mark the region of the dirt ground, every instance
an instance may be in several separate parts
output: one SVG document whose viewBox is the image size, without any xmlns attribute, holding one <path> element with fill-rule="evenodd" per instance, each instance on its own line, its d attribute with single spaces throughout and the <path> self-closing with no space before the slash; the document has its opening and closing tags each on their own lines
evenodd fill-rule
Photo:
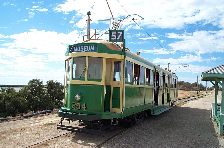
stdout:
<svg viewBox="0 0 224 148">
<path fill-rule="evenodd" d="M 224 142 L 222 137 L 218 137 L 210 117 L 211 104 L 214 100 L 214 92 L 211 95 L 185 104 L 184 105 L 175 107 L 168 112 L 158 116 L 152 116 L 127 130 L 120 135 L 113 138 L 106 142 L 102 147 L 156 147 L 167 148 L 196 147 L 194 148 L 202 147 L 217 148 L 222 146 Z M 56 128 L 60 120 L 56 113 L 46 116 L 34 117 L 22 120 L 13 121 L 0 123 L 0 147 L 4 148 L 19 147 L 26 147 L 49 138 L 50 137 L 56 137 L 57 135 L 66 133 L 69 131 L 58 129 Z M 94 147 L 108 137 L 114 131 L 111 131 L 106 133 L 86 134 L 75 132 L 71 134 L 50 140 L 36 146 L 34 147 Z M 179 97 L 183 98 L 196 95 L 196 92 L 189 92 L 179 91 Z M 79 124 L 75 122 L 70 124 L 65 121 L 66 127 L 75 127 Z"/>
<path fill-rule="evenodd" d="M 190 91 L 178 90 L 178 98 L 185 98 L 199 95 L 204 94 L 206 94 L 206 91 L 199 91 L 197 94 L 197 91 Z"/>
</svg>

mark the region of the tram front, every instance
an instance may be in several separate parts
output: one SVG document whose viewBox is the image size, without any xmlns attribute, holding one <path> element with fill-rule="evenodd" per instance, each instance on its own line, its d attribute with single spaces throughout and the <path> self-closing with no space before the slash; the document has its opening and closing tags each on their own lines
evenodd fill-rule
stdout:
<svg viewBox="0 0 224 148">
<path fill-rule="evenodd" d="M 118 118 L 122 110 L 123 104 L 124 69 L 123 71 L 124 64 L 124 56 L 123 51 L 120 47 L 113 44 L 109 42 L 97 42 L 87 42 L 71 45 L 69 46 L 67 54 L 67 58 L 65 61 L 65 69 L 66 73 L 65 78 L 65 95 L 64 104 L 62 108 L 60 109 L 59 114 L 62 118 L 67 118 L 71 120 L 86 120 L 90 121 L 94 120 L 109 119 Z"/>
</svg>

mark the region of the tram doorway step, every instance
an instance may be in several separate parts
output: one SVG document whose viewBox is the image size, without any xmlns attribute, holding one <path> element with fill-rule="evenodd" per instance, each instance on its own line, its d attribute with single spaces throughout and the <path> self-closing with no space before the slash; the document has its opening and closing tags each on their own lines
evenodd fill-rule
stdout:
<svg viewBox="0 0 224 148">
<path fill-rule="evenodd" d="M 151 114 L 157 116 L 155 115 L 160 115 L 162 113 L 167 111 L 171 109 L 173 107 L 167 106 L 158 106 L 156 107 L 155 107 L 151 110 Z"/>
</svg>

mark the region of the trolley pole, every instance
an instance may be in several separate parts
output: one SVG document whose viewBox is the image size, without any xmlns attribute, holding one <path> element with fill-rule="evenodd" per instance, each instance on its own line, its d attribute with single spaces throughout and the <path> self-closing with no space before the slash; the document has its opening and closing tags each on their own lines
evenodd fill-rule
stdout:
<svg viewBox="0 0 224 148">
<path fill-rule="evenodd" d="M 90 18 L 91 12 L 89 10 L 87 13 L 88 17 L 87 22 L 87 40 L 90 40 L 90 23 L 91 19 Z"/>
</svg>

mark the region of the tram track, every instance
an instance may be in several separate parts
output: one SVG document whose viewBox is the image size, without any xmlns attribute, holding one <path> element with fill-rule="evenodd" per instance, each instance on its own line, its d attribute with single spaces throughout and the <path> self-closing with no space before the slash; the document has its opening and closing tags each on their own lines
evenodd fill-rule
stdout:
<svg viewBox="0 0 224 148">
<path fill-rule="evenodd" d="M 114 134 L 107 138 L 103 141 L 95 146 L 96 148 L 100 148 L 101 147 L 106 143 L 112 139 L 120 135 L 128 130 L 128 128 L 126 128 Z"/>
<path fill-rule="evenodd" d="M 20 116 L 12 117 L 0 118 L 0 123 L 14 121 L 22 120 L 27 119 L 34 117 L 46 116 L 57 113 L 59 111 L 44 110 L 46 111 L 35 112 L 37 113 L 28 114 Z"/>
<path fill-rule="evenodd" d="M 36 142 L 30 145 L 26 146 L 26 148 L 30 148 L 37 147 L 37 146 L 45 143 L 51 140 L 54 140 L 58 138 L 63 136 L 67 136 L 71 134 L 73 132 L 68 132 L 60 134 L 59 134 L 55 136 L 45 139 L 41 141 Z"/>
<path fill-rule="evenodd" d="M 83 126 L 75 126 L 77 127 L 69 126 L 57 125 L 58 127 L 58 129 L 64 130 L 68 130 L 67 132 L 63 133 L 61 133 L 57 135 L 50 137 L 47 138 L 40 141 L 35 142 L 25 147 L 28 148 L 41 147 L 41 145 L 43 145 L 48 142 L 64 137 L 70 137 L 74 136 L 73 138 L 78 134 L 85 134 L 85 137 L 90 136 L 90 135 L 95 137 L 96 140 L 100 135 L 102 139 L 102 140 L 92 147 L 100 148 L 98 147 L 100 147 L 107 142 L 117 136 L 125 132 L 129 128 L 120 128 L 111 126 L 111 128 L 103 131 L 94 129 L 83 128 Z M 77 142 L 76 142 L 76 144 L 80 144 Z M 78 139 L 76 139 L 77 140 L 78 142 Z M 112 134 L 111 132 L 112 130 Z"/>
<path fill-rule="evenodd" d="M 173 101 L 175 107 L 176 106 L 180 106 L 191 101 L 197 100 L 204 97 L 208 95 L 211 95 L 211 93 L 205 93 L 207 94 L 203 94 L 191 96 L 182 98 L 177 98 L 177 99 Z"/>
<path fill-rule="evenodd" d="M 80 125 L 75 126 L 71 126 L 65 125 L 66 126 L 60 125 L 58 125 L 58 129 L 65 130 L 67 130 L 67 132 L 56 135 L 48 138 L 41 141 L 36 142 L 26 147 L 29 148 L 37 147 L 43 145 L 45 145 L 44 144 L 57 139 L 68 136 L 68 137 L 72 137 L 76 140 L 73 141 L 77 141 L 79 140 L 75 138 L 77 134 L 82 134 L 86 135 L 83 137 L 93 136 L 95 140 L 96 139 L 99 138 L 100 135 L 101 139 L 100 141 L 96 140 L 97 141 L 93 147 L 99 148 L 101 147 L 114 138 L 122 134 L 130 129 L 131 128 L 118 128 L 118 127 L 113 129 L 113 125 L 112 127 L 111 125 L 112 129 L 106 130 L 105 131 L 83 128 L 83 126 L 78 126 Z M 205 96 L 210 95 L 208 94 L 200 94 L 202 95 L 198 95 L 184 98 L 178 98 L 178 99 L 174 101 L 175 106 L 180 106 L 184 104 L 192 101 L 197 100 Z M 141 122 L 137 122 L 138 125 Z M 77 142 L 76 142 L 76 144 L 81 144 Z"/>
</svg>

